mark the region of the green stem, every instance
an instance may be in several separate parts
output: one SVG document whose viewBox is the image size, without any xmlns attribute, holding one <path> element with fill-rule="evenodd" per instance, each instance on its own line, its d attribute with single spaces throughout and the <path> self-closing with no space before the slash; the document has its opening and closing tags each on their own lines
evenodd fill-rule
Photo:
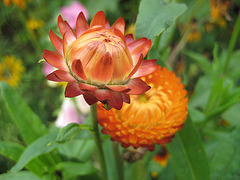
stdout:
<svg viewBox="0 0 240 180">
<path fill-rule="evenodd" d="M 107 171 L 106 166 L 104 155 L 101 141 L 99 132 L 97 116 L 97 104 L 93 104 L 92 106 L 91 104 L 91 114 L 92 124 L 94 135 L 95 142 L 97 149 L 97 153 L 98 157 L 102 172 L 102 176 L 104 180 L 107 180 L 108 179 L 107 175 Z"/>
<path fill-rule="evenodd" d="M 112 144 L 113 148 L 113 151 L 115 159 L 117 171 L 118 174 L 117 175 L 119 180 L 124 180 L 124 176 L 123 165 L 123 160 L 121 154 L 119 150 L 119 144 L 117 142 L 113 142 Z"/>
<path fill-rule="evenodd" d="M 224 67 L 223 73 L 226 73 L 229 63 L 231 56 L 237 40 L 238 35 L 240 28 L 240 12 L 239 12 L 237 20 L 235 26 L 234 25 L 234 30 L 229 43 L 227 55 Z"/>
</svg>

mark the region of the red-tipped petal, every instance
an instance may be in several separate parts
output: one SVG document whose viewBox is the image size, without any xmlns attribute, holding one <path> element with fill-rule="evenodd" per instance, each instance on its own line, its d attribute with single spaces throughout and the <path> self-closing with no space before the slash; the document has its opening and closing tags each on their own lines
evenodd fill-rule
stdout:
<svg viewBox="0 0 240 180">
<path fill-rule="evenodd" d="M 43 56 L 46 61 L 53 66 L 61 70 L 68 71 L 68 68 L 63 57 L 58 53 L 53 51 L 45 50 L 44 49 L 44 53 Z"/>
<path fill-rule="evenodd" d="M 83 94 L 83 91 L 81 91 L 78 85 L 78 83 L 68 83 L 66 88 L 65 91 L 65 97 L 75 97 L 80 95 Z"/>
<path fill-rule="evenodd" d="M 136 78 L 140 77 L 145 76 L 152 73 L 152 72 L 156 71 L 159 66 L 157 65 L 156 64 L 156 60 L 152 59 L 154 60 L 144 60 L 141 65 L 137 71 L 132 77 L 132 78 Z"/>
<path fill-rule="evenodd" d="M 103 89 L 99 89 L 93 92 L 93 93 L 96 98 L 101 101 L 107 100 L 111 99 L 113 95 L 112 91 Z"/>
<path fill-rule="evenodd" d="M 110 24 L 108 20 L 106 18 L 105 21 L 105 27 L 106 29 L 110 29 Z"/>
<path fill-rule="evenodd" d="M 105 15 L 103 11 L 98 11 L 93 18 L 90 24 L 90 28 L 96 25 L 99 25 L 105 27 Z"/>
<path fill-rule="evenodd" d="M 141 53 L 138 61 L 134 68 L 128 76 L 127 79 L 131 77 L 137 72 L 143 61 L 143 56 Z"/>
<path fill-rule="evenodd" d="M 128 34 L 126 35 L 125 36 L 126 43 L 127 45 L 133 42 L 134 40 L 134 38 L 132 34 Z"/>
<path fill-rule="evenodd" d="M 58 52 L 62 55 L 63 55 L 63 40 L 59 37 L 51 30 L 49 32 L 49 36 L 52 43 Z"/>
<path fill-rule="evenodd" d="M 148 41 L 147 38 L 141 38 L 139 39 L 138 39 L 127 45 L 129 50 L 130 50 L 131 54 L 138 54 L 142 53 L 143 55 L 144 58 L 150 49 L 151 47 L 151 42 L 150 38 Z"/>
<path fill-rule="evenodd" d="M 107 85 L 105 86 L 112 90 L 118 92 L 126 92 L 130 90 L 127 86 L 123 85 Z"/>
<path fill-rule="evenodd" d="M 67 35 L 66 37 L 68 42 L 71 42 L 75 40 L 76 38 L 75 32 L 73 30 L 65 20 L 64 22 L 61 15 L 59 15 L 58 20 L 58 24 L 59 30 L 62 36 L 65 34 L 65 32 Z M 68 32 L 67 34 L 66 31 L 67 32 Z"/>
<path fill-rule="evenodd" d="M 111 27 L 111 31 L 113 32 L 118 36 L 124 41 L 125 44 L 126 42 L 125 37 L 124 36 L 120 30 L 115 28 L 112 29 Z"/>
<path fill-rule="evenodd" d="M 122 93 L 122 98 L 124 102 L 130 104 L 130 96 L 128 94 Z"/>
<path fill-rule="evenodd" d="M 113 72 L 113 63 L 112 58 L 109 52 L 106 52 L 100 60 L 92 67 L 88 69 L 88 72 L 91 72 L 91 78 L 96 80 L 97 81 L 101 83 L 106 83 L 106 84 L 111 80 Z"/>
<path fill-rule="evenodd" d="M 148 91 L 151 87 L 147 85 L 144 81 L 139 78 L 135 78 L 137 79 L 131 79 L 128 84 L 125 85 L 131 89 L 128 93 L 127 91 L 127 94 L 138 95 L 143 93 L 144 92 Z"/>
<path fill-rule="evenodd" d="M 125 22 L 123 18 L 121 16 L 120 19 L 119 17 L 111 27 L 111 29 L 114 29 L 115 28 L 121 31 L 122 33 L 123 34 L 124 34 L 125 28 Z"/>
<path fill-rule="evenodd" d="M 64 71 L 60 70 L 57 70 L 53 72 L 47 76 L 46 77 L 48 80 L 60 82 L 76 82 L 76 79 L 73 78 L 69 72 Z"/>
<path fill-rule="evenodd" d="M 89 27 L 86 19 L 83 13 L 84 12 L 80 12 L 80 13 L 77 18 L 76 25 L 76 33 L 77 37 L 78 37 L 87 30 L 89 29 Z"/>
<path fill-rule="evenodd" d="M 86 81 L 87 81 L 86 74 L 85 76 L 84 70 L 82 64 L 80 60 L 74 60 L 72 64 L 72 70 L 77 76 Z"/>
<path fill-rule="evenodd" d="M 80 83 L 78 84 L 80 89 L 86 91 L 95 91 L 99 88 L 98 87 L 88 84 L 84 83 Z"/>
<path fill-rule="evenodd" d="M 83 95 L 83 96 L 86 102 L 90 105 L 95 104 L 98 100 L 93 94 L 92 92 L 88 92 L 84 94 Z"/>
<path fill-rule="evenodd" d="M 114 92 L 112 97 L 108 102 L 109 105 L 118 110 L 120 110 L 122 108 L 123 102 L 122 94 L 120 93 Z"/>
</svg>

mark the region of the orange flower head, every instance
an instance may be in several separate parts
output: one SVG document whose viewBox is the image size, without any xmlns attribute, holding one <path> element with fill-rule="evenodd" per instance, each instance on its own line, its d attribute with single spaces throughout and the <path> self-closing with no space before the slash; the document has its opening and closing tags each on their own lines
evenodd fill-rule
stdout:
<svg viewBox="0 0 240 180">
<path fill-rule="evenodd" d="M 46 77 L 49 80 L 61 82 L 68 82 L 65 92 L 65 97 L 74 97 L 82 94 L 89 105 L 95 104 L 98 100 L 106 105 L 106 107 L 121 109 L 123 102 L 130 103 L 130 95 L 132 94 L 139 95 L 149 90 L 150 88 L 140 77 L 147 75 L 153 72 L 157 69 L 156 60 L 143 60 L 151 46 L 151 41 L 146 38 L 142 38 L 134 40 L 132 35 L 130 34 L 124 36 L 125 24 L 123 18 L 119 18 L 110 28 L 109 22 L 105 18 L 104 11 L 100 11 L 96 13 L 89 26 L 82 12 L 79 15 L 76 22 L 76 32 L 71 28 L 67 22 L 63 20 L 61 16 L 58 17 L 58 27 L 63 38 L 61 38 L 56 35 L 50 30 L 49 34 L 51 41 L 58 52 L 45 50 L 43 56 L 47 62 L 58 69 Z"/>
<path fill-rule="evenodd" d="M 121 110 L 112 109 L 109 111 L 105 111 L 100 104 L 98 107 L 98 118 L 99 124 L 103 127 L 102 132 L 110 135 L 112 140 L 119 141 L 122 145 L 124 147 L 132 146 L 136 148 L 141 147 L 146 147 L 150 150 L 154 150 L 155 144 L 163 144 L 169 142 L 176 132 L 182 128 L 187 116 L 187 105 L 188 99 L 185 97 L 187 92 L 184 89 L 184 85 L 180 83 L 180 78 L 177 78 L 174 73 L 169 71 L 165 68 L 160 67 L 155 72 L 147 76 L 143 77 L 146 83 L 150 84 L 152 88 L 144 94 L 138 95 L 132 95 L 131 98 L 132 103 L 130 105 L 124 104 Z"/>
</svg>

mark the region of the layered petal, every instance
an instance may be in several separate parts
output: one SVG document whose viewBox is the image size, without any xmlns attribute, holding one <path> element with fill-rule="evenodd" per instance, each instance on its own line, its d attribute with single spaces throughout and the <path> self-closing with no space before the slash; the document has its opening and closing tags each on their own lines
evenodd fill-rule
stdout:
<svg viewBox="0 0 240 180">
<path fill-rule="evenodd" d="M 49 32 L 49 36 L 52 43 L 58 52 L 63 56 L 63 40 L 59 37 L 51 30 Z"/>
<path fill-rule="evenodd" d="M 68 71 L 69 71 L 69 70 L 65 62 L 65 59 L 58 53 L 53 51 L 45 50 L 44 49 L 44 53 L 43 56 L 46 61 L 51 65 L 61 70 Z"/>
<path fill-rule="evenodd" d="M 63 82 L 77 82 L 77 80 L 68 72 L 60 70 L 57 70 L 53 72 L 46 76 L 47 79 L 52 81 Z"/>
<path fill-rule="evenodd" d="M 65 91 L 65 97 L 75 97 L 80 95 L 84 93 L 80 88 L 79 89 L 78 83 L 68 83 L 66 88 Z"/>
<path fill-rule="evenodd" d="M 156 60 L 144 60 L 141 64 L 137 71 L 135 71 L 137 72 L 133 74 L 132 78 L 136 78 L 148 75 L 152 73 L 157 70 L 157 68 L 160 66 L 156 65 Z"/>
<path fill-rule="evenodd" d="M 83 13 L 84 12 L 80 12 L 80 13 L 77 18 L 76 25 L 76 34 L 78 38 L 82 33 L 83 33 L 89 29 L 89 27 L 86 19 Z"/>
<path fill-rule="evenodd" d="M 72 69 L 73 73 L 74 73 L 79 77 L 84 80 L 87 81 L 86 74 L 85 76 L 84 70 L 82 64 L 80 60 L 77 60 L 73 61 L 72 65 Z"/>
<path fill-rule="evenodd" d="M 93 18 L 90 24 L 90 28 L 92 28 L 94 26 L 100 26 L 105 27 L 105 15 L 103 11 L 98 11 Z"/>
<path fill-rule="evenodd" d="M 76 36 L 74 31 L 73 30 L 66 21 L 64 21 L 61 15 L 59 15 L 58 20 L 58 25 L 60 32 L 62 36 L 65 34 L 66 34 L 67 41 L 71 42 L 75 40 L 76 40 Z M 67 32 L 69 33 L 66 33 Z"/>
<path fill-rule="evenodd" d="M 121 31 L 122 34 L 124 34 L 125 28 L 125 22 L 123 18 L 121 17 L 120 19 L 119 17 L 111 27 L 111 29 L 114 29 L 115 28 Z"/>
</svg>

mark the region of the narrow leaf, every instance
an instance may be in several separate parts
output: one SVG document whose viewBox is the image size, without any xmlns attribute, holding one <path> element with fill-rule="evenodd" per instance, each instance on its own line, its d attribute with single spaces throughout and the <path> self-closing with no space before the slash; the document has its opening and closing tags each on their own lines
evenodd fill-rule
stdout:
<svg viewBox="0 0 240 180">
<path fill-rule="evenodd" d="M 192 122 L 191 118 L 189 117 L 186 122 L 183 128 L 176 136 L 171 143 L 168 144 L 167 147 L 171 157 L 170 157 L 175 173 L 177 179 L 192 180 L 209 180 L 210 178 L 208 160 L 199 135 Z"/>
<path fill-rule="evenodd" d="M 5 83 L 0 83 L 0 88 L 4 101 L 9 112 L 11 116 L 18 128 L 26 144 L 30 144 L 35 140 L 44 134 L 46 134 L 47 130 L 46 126 L 42 123 L 40 119 L 31 109 L 24 101 L 16 91 L 12 87 Z"/>
<path fill-rule="evenodd" d="M 47 147 L 46 145 L 50 142 L 56 139 L 57 133 L 58 132 L 54 131 L 42 137 L 41 137 L 28 146 L 21 156 L 18 162 L 12 167 L 11 171 L 14 172 L 20 171 L 26 164 L 35 158 L 42 154 L 43 154 L 47 153 L 51 151 L 57 147 L 57 144 Z"/>
<path fill-rule="evenodd" d="M 25 148 L 25 147 L 19 144 L 11 142 L 8 142 L 0 141 L 0 154 L 6 157 L 15 161 L 17 161 L 23 152 Z"/>
<path fill-rule="evenodd" d="M 20 171 L 22 172 L 12 173 L 5 173 L 0 175 L 0 179 L 3 180 L 42 180 L 39 177 L 32 173 L 28 171 Z"/>
</svg>

